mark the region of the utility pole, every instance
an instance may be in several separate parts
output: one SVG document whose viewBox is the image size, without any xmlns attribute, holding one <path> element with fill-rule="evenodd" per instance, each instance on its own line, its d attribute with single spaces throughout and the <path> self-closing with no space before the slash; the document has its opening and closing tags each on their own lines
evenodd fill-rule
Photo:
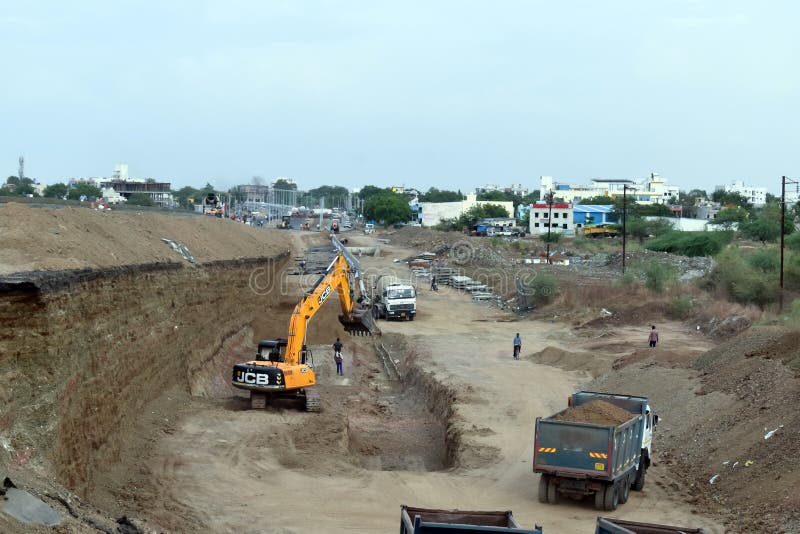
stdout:
<svg viewBox="0 0 800 534">
<path fill-rule="evenodd" d="M 551 264 L 550 251 L 551 234 L 552 222 L 552 211 L 553 193 L 551 189 L 547 194 L 548 204 L 548 230 L 546 247 L 547 261 L 548 265 Z"/>
<path fill-rule="evenodd" d="M 19 160 L 19 164 L 18 177 L 21 185 L 24 178 L 24 157 L 20 156 L 18 162 Z"/>
<path fill-rule="evenodd" d="M 623 212 L 622 216 L 623 222 L 623 230 L 622 257 L 622 274 L 625 275 L 626 261 L 626 247 L 627 229 L 626 225 L 627 213 L 627 190 L 629 189 L 635 191 L 636 188 L 623 184 Z"/>
<path fill-rule="evenodd" d="M 783 313 L 784 297 L 784 239 L 785 229 L 786 193 L 786 183 L 795 183 L 797 188 L 798 181 L 790 179 L 782 175 L 781 213 L 780 228 L 780 266 L 779 289 L 779 313 Z"/>
</svg>

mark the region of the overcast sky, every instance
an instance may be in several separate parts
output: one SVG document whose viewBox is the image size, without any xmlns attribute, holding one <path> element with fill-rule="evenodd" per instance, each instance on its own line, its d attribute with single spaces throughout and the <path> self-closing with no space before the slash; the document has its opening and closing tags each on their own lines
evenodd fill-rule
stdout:
<svg viewBox="0 0 800 534">
<path fill-rule="evenodd" d="M 71 176 L 109 176 L 117 163 L 128 162 L 131 176 L 171 180 L 175 187 L 211 183 L 220 188 L 250 182 L 252 176 L 294 178 L 303 190 L 325 184 L 355 187 L 366 184 L 469 190 L 484 183 L 538 185 L 540 174 L 575 184 L 594 178 L 641 178 L 654 171 L 682 189 L 707 188 L 737 179 L 778 191 L 782 174 L 800 178 L 800 49 L 797 27 L 800 5 L 797 1 L 702 0 L 663 1 L 338 1 L 33 1 L 2 1 L 0 16 L 0 175 L 17 175 L 17 157 L 25 155 L 26 174 L 48 184 Z"/>
</svg>

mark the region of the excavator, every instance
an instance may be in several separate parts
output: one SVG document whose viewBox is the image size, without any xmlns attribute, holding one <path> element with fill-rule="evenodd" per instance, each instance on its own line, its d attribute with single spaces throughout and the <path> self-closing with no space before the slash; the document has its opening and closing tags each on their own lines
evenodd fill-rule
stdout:
<svg viewBox="0 0 800 534">
<path fill-rule="evenodd" d="M 380 335 L 369 308 L 370 302 L 361 276 L 359 263 L 335 237 L 330 235 L 337 254 L 325 272 L 295 307 L 290 319 L 288 337 L 277 339 L 260 341 L 255 359 L 234 365 L 232 376 L 232 386 L 250 391 L 251 409 L 264 409 L 269 401 L 280 399 L 288 399 L 305 406 L 307 412 L 318 412 L 320 408 L 320 399 L 318 394 L 311 350 L 307 346 L 307 329 L 309 322 L 334 292 L 338 292 L 341 309 L 339 320 L 346 332 L 352 335 Z M 357 285 L 360 295 L 355 298 L 354 289 Z"/>
</svg>

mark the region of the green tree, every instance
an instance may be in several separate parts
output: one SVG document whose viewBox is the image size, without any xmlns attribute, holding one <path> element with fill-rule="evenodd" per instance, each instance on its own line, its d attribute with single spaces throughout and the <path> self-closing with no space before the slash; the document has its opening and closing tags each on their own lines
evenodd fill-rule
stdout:
<svg viewBox="0 0 800 534">
<path fill-rule="evenodd" d="M 288 181 L 282 178 L 277 178 L 273 185 L 273 189 L 284 190 L 297 190 L 297 184 Z"/>
<path fill-rule="evenodd" d="M 381 195 L 388 192 L 392 191 L 388 188 L 382 188 L 375 186 L 370 185 L 366 185 L 359 190 L 358 196 L 361 200 L 366 201 L 373 197 L 377 195 Z"/>
<path fill-rule="evenodd" d="M 538 237 L 544 242 L 547 243 L 556 243 L 560 242 L 562 235 L 561 233 L 556 231 L 557 232 L 543 233 Z"/>
<path fill-rule="evenodd" d="M 754 220 L 741 223 L 739 227 L 740 233 L 750 239 L 759 241 L 763 244 L 776 241 L 780 236 L 780 227 L 778 221 L 773 221 L 765 217 L 759 217 Z"/>
<path fill-rule="evenodd" d="M 63 183 L 55 183 L 57 184 L 52 184 L 46 187 L 43 192 L 43 196 L 49 198 L 64 198 L 67 194 L 68 190 L 68 186 Z"/>
<path fill-rule="evenodd" d="M 144 193 L 134 193 L 129 196 L 126 203 L 129 205 L 148 206 L 152 206 L 153 202 L 150 196 Z"/>
<path fill-rule="evenodd" d="M 83 183 L 77 183 L 68 191 L 68 198 L 71 200 L 79 200 L 81 196 L 85 195 L 87 199 L 93 200 L 101 195 L 101 190 L 94 186 Z"/>
<path fill-rule="evenodd" d="M 384 194 L 372 196 L 365 202 L 364 209 L 364 213 L 367 218 L 381 222 L 387 227 L 400 222 L 406 222 L 410 220 L 412 212 L 407 200 L 404 195 L 389 192 L 385 192 Z"/>
<path fill-rule="evenodd" d="M 703 200 L 707 200 L 708 198 L 707 192 L 705 190 L 697 189 L 693 189 L 687 193 L 687 197 L 691 198 Z M 681 191 L 681 196 L 685 195 Z"/>
<path fill-rule="evenodd" d="M 19 177 L 15 176 L 8 176 L 6 182 L 6 184 L 15 186 L 19 185 L 20 181 Z"/>
<path fill-rule="evenodd" d="M 202 202 L 205 197 L 201 194 L 200 190 L 186 185 L 177 191 L 173 192 L 174 197 L 177 201 L 180 207 L 186 209 L 193 209 L 193 205 L 197 202 Z"/>
<path fill-rule="evenodd" d="M 454 202 L 464 200 L 464 196 L 459 190 L 458 192 L 445 190 L 440 190 L 434 187 L 430 187 L 426 193 L 421 193 L 417 199 L 421 202 Z"/>
<path fill-rule="evenodd" d="M 615 205 L 615 201 L 613 198 L 603 195 L 605 196 L 600 196 L 588 197 L 581 200 L 578 204 L 583 205 L 602 205 L 606 206 L 611 205 Z"/>
<path fill-rule="evenodd" d="M 746 197 L 736 192 L 729 192 L 722 190 L 716 190 L 712 195 L 712 200 L 726 206 L 738 206 L 743 208 L 748 211 L 751 211 L 753 207 Z"/>
<path fill-rule="evenodd" d="M 715 218 L 709 223 L 722 226 L 725 230 L 729 230 L 736 224 L 741 223 L 747 220 L 750 214 L 743 208 L 739 206 L 729 207 L 721 209 Z"/>
</svg>

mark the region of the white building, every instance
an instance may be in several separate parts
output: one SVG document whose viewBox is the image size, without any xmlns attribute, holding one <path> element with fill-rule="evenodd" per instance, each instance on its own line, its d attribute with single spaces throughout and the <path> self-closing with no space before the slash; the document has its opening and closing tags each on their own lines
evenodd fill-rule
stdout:
<svg viewBox="0 0 800 534">
<path fill-rule="evenodd" d="M 764 187 L 749 187 L 744 184 L 742 180 L 737 180 L 728 185 L 716 186 L 716 190 L 722 190 L 731 193 L 737 193 L 746 198 L 749 202 L 755 206 L 761 206 L 766 204 L 766 199 L 767 189 Z"/>
<path fill-rule="evenodd" d="M 514 211 L 513 201 L 477 201 L 477 195 L 473 194 L 466 194 L 466 199 L 461 201 L 436 203 L 428 202 L 418 202 L 418 219 L 422 226 L 430 227 L 441 223 L 447 220 L 454 219 L 459 217 L 471 208 L 475 206 L 492 204 L 502 206 L 506 211 L 508 217 L 513 217 Z"/>
<path fill-rule="evenodd" d="M 578 203 L 587 198 L 599 196 L 620 197 L 627 191 L 627 195 L 634 201 L 641 204 L 667 204 L 672 203 L 679 193 L 679 188 L 675 186 L 668 186 L 658 173 L 651 173 L 649 177 L 638 182 L 630 179 L 616 179 L 596 178 L 591 180 L 591 184 L 585 185 L 565 184 L 557 182 L 550 176 L 541 176 L 540 181 L 540 201 L 545 201 L 548 192 L 552 190 L 555 200 L 568 203 Z"/>
<path fill-rule="evenodd" d="M 531 206 L 529 222 L 529 230 L 531 234 L 543 234 L 549 231 L 573 235 L 575 231 L 574 212 L 573 204 L 569 203 L 553 203 L 551 206 L 546 203 L 536 203 Z"/>
</svg>

